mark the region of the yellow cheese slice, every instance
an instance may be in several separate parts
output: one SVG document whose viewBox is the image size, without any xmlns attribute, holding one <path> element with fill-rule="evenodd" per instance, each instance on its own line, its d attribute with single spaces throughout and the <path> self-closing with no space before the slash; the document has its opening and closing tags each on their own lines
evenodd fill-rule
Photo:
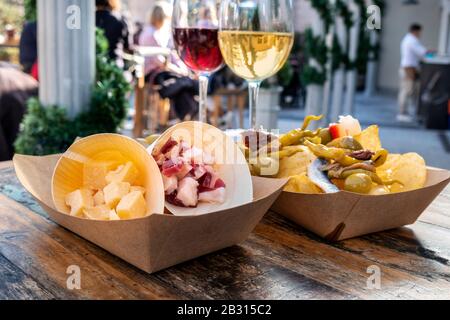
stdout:
<svg viewBox="0 0 450 320">
<path fill-rule="evenodd" d="M 110 218 L 110 212 L 111 210 L 109 206 L 105 205 L 100 205 L 102 206 L 98 206 L 89 208 L 85 208 L 83 211 L 86 218 L 93 220 L 109 220 Z"/>
<path fill-rule="evenodd" d="M 123 197 L 117 206 L 116 210 L 118 215 L 122 219 L 130 219 L 144 217 L 146 214 L 146 202 L 142 193 L 138 191 L 133 191 Z"/>
<path fill-rule="evenodd" d="M 94 205 L 94 202 L 91 190 L 84 188 L 75 190 L 75 191 L 66 195 L 65 200 L 66 204 L 71 208 L 70 215 L 79 217 L 83 217 L 83 209 L 91 207 Z"/>
<path fill-rule="evenodd" d="M 106 186 L 103 190 L 105 203 L 107 205 L 111 208 L 115 208 L 117 204 L 121 201 L 122 197 L 123 197 L 129 193 L 130 188 L 130 184 L 126 182 L 112 182 Z"/>
<path fill-rule="evenodd" d="M 94 206 L 98 206 L 106 204 L 105 203 L 104 194 L 103 190 L 99 190 L 94 196 Z"/>
<path fill-rule="evenodd" d="M 135 165 L 131 162 L 127 162 L 127 163 L 123 165 L 118 167 L 115 171 L 110 171 L 106 176 L 106 181 L 108 184 L 114 182 L 127 182 L 130 184 L 134 184 L 138 177 L 138 171 Z"/>
</svg>

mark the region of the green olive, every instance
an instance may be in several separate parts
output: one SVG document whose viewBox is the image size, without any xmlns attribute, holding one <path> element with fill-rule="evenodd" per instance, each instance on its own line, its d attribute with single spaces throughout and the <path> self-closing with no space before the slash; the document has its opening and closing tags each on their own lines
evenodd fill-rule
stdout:
<svg viewBox="0 0 450 320">
<path fill-rule="evenodd" d="M 361 173 L 357 173 L 347 177 L 345 180 L 344 189 L 347 191 L 356 193 L 367 194 L 371 191 L 373 183 L 372 184 L 372 180 L 368 175 Z"/>
<path fill-rule="evenodd" d="M 321 144 L 323 144 L 325 145 L 332 141 L 332 138 L 330 132 L 328 128 L 323 128 L 325 129 L 320 129 L 318 135 L 321 139 Z"/>
</svg>

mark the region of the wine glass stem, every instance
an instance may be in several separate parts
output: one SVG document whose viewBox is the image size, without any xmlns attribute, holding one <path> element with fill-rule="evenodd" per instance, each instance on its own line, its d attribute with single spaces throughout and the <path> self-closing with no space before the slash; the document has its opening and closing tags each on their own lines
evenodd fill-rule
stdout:
<svg viewBox="0 0 450 320">
<path fill-rule="evenodd" d="M 209 79 L 207 75 L 203 74 L 199 75 L 199 121 L 205 123 L 207 122 L 207 97 L 208 85 Z"/>
<path fill-rule="evenodd" d="M 256 106 L 257 106 L 259 90 L 260 86 L 260 82 L 256 81 L 252 81 L 248 83 L 249 91 L 249 124 L 251 129 L 257 129 L 256 126 Z"/>
</svg>

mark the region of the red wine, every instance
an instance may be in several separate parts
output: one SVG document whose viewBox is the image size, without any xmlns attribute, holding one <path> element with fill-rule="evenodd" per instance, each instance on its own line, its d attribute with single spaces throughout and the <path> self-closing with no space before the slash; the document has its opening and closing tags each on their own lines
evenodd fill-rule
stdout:
<svg viewBox="0 0 450 320">
<path fill-rule="evenodd" d="M 190 28 L 173 28 L 173 35 L 175 46 L 182 61 L 192 70 L 196 72 L 213 72 L 218 70 L 223 64 L 223 58 L 220 49 L 218 39 L 218 29 Z"/>
</svg>

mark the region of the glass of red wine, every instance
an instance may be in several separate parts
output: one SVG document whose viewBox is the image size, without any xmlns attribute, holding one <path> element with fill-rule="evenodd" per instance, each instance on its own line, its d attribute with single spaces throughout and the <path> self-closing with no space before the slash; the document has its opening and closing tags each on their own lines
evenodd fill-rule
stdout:
<svg viewBox="0 0 450 320">
<path fill-rule="evenodd" d="M 174 0 L 173 7 L 172 28 L 174 44 L 179 56 L 189 69 L 196 73 L 199 79 L 199 121 L 203 122 L 207 122 L 207 95 L 209 76 L 223 66 L 223 60 L 219 45 L 218 36 L 218 9 L 220 2 L 213 0 Z"/>
</svg>

